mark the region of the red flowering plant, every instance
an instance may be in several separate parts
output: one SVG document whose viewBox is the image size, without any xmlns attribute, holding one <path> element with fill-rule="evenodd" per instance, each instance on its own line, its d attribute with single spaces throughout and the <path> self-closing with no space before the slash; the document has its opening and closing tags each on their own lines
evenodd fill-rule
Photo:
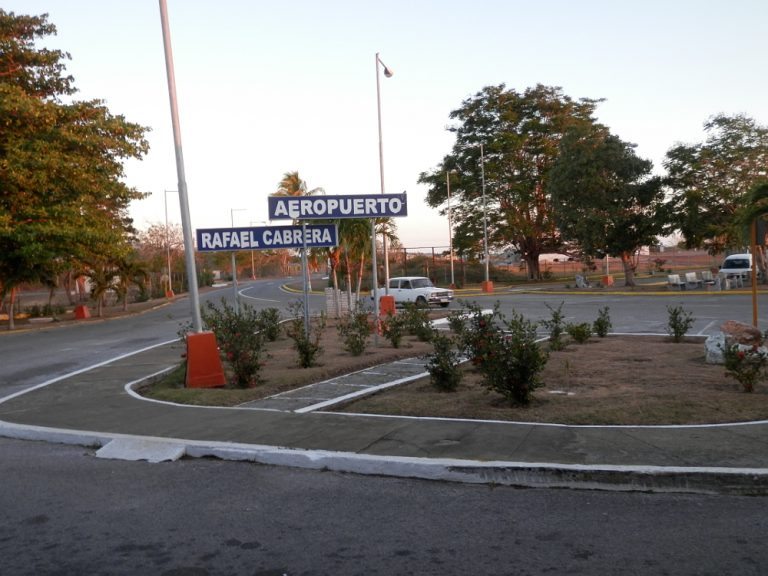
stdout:
<svg viewBox="0 0 768 576">
<path fill-rule="evenodd" d="M 498 302 L 490 313 L 474 305 L 469 305 L 460 320 L 457 314 L 450 323 L 452 330 L 456 332 L 460 350 L 470 359 L 482 376 L 484 386 L 503 395 L 511 404 L 528 405 L 533 391 L 542 385 L 540 374 L 548 359 L 548 354 L 538 344 L 536 334 L 536 324 L 527 320 L 521 315 L 513 311 L 510 320 L 501 313 Z"/>
<path fill-rule="evenodd" d="M 205 307 L 201 307 L 202 320 L 206 327 L 214 332 L 223 357 L 231 369 L 232 377 L 232 384 L 237 387 L 244 388 L 258 384 L 259 380 L 259 372 L 265 363 L 261 360 L 265 355 L 265 343 L 263 315 L 245 303 L 241 304 L 238 312 L 222 298 L 220 308 L 208 301 Z"/>
<path fill-rule="evenodd" d="M 765 350 L 760 348 L 756 345 L 749 347 L 737 344 L 733 344 L 724 348 L 724 363 L 726 372 L 726 376 L 736 379 L 741 385 L 745 392 L 753 392 L 755 384 L 766 377 L 766 367 L 768 360 Z"/>
</svg>

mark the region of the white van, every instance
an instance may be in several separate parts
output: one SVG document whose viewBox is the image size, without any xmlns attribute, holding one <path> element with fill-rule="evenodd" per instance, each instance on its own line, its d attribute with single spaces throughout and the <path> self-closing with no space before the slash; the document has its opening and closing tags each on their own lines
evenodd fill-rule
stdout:
<svg viewBox="0 0 768 576">
<path fill-rule="evenodd" d="M 726 278 L 730 278 L 739 276 L 745 279 L 751 278 L 752 262 L 752 256 L 748 253 L 743 253 L 741 254 L 733 254 L 726 257 L 723 262 L 720 268 L 720 274 Z"/>
</svg>

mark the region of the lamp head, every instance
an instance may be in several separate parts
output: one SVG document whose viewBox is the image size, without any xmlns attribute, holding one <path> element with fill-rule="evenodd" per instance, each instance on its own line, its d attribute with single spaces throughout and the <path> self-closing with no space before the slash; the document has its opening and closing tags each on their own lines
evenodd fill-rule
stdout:
<svg viewBox="0 0 768 576">
<path fill-rule="evenodd" d="M 384 71 L 383 69 L 384 76 L 388 78 L 393 76 L 393 73 L 391 69 L 384 65 Z"/>
</svg>

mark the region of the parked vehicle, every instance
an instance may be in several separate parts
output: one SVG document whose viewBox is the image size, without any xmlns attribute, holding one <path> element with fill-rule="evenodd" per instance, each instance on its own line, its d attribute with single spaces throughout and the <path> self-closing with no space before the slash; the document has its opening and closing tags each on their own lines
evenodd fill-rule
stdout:
<svg viewBox="0 0 768 576">
<path fill-rule="evenodd" d="M 448 307 L 454 296 L 453 290 L 442 288 L 434 286 L 429 278 L 425 277 L 420 277 L 410 276 L 408 277 L 400 277 L 390 278 L 388 290 L 390 296 L 394 296 L 395 306 L 401 306 L 406 303 L 413 303 L 420 307 L 425 307 L 433 305 L 438 305 L 442 307 Z M 384 290 L 380 290 L 379 296 L 384 295 Z"/>
<path fill-rule="evenodd" d="M 748 253 L 742 253 L 740 254 L 733 254 L 726 257 L 720 267 L 720 274 L 724 277 L 728 278 L 739 277 L 746 279 L 751 277 L 752 263 L 752 256 Z"/>
</svg>

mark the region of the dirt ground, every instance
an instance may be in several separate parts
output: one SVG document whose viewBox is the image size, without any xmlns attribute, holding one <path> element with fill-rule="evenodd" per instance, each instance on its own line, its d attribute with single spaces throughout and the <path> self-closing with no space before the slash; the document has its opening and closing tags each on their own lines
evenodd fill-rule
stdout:
<svg viewBox="0 0 768 576">
<path fill-rule="evenodd" d="M 698 338 L 675 344 L 664 336 L 610 336 L 603 339 L 593 336 L 586 344 L 570 343 L 564 350 L 551 353 L 542 377 L 543 386 L 535 391 L 532 403 L 526 408 L 509 405 L 502 396 L 485 388 L 480 377 L 469 364 L 464 364 L 465 377 L 456 392 L 441 392 L 433 387 L 428 378 L 393 388 L 337 408 L 344 412 L 575 424 L 683 424 L 732 422 L 768 419 L 768 383 L 760 383 L 753 394 L 743 393 L 738 382 L 726 376 L 723 366 L 706 364 L 703 339 Z M 307 384 L 397 359 L 425 355 L 432 351 L 431 345 L 408 336 L 397 350 L 381 335 L 376 345 L 371 338 L 364 355 L 354 357 L 345 351 L 333 321 L 329 321 L 321 342 L 323 350 L 317 367 L 299 368 L 292 342 L 284 336 L 269 345 L 258 384 L 248 389 L 189 390 L 178 383 L 165 387 L 156 385 L 150 393 L 154 398 L 197 404 L 233 406 Z"/>
<path fill-rule="evenodd" d="M 726 376 L 723 366 L 706 364 L 703 339 L 693 339 L 675 344 L 665 336 L 618 336 L 601 339 L 593 336 L 587 343 L 580 345 L 571 342 L 565 350 L 551 353 L 542 378 L 544 385 L 535 391 L 532 403 L 526 408 L 510 406 L 501 395 L 483 388 L 479 375 L 466 365 L 465 377 L 457 392 L 438 392 L 426 378 L 344 406 L 339 411 L 385 414 L 579 424 L 682 424 L 748 421 L 768 418 L 768 384 L 762 382 L 752 394 L 742 392 L 738 382 Z"/>
<path fill-rule="evenodd" d="M 334 319 L 328 319 L 320 343 L 322 351 L 318 356 L 317 366 L 303 368 L 298 365 L 298 354 L 291 340 L 283 332 L 277 341 L 267 343 L 261 369 L 258 376 L 258 383 L 249 388 L 241 389 L 229 385 L 223 389 L 187 389 L 183 387 L 183 374 L 177 374 L 175 378 L 153 384 L 140 392 L 155 399 L 199 405 L 232 406 L 263 398 L 315 382 L 319 382 L 333 377 L 401 359 L 425 355 L 432 351 L 431 344 L 420 341 L 412 336 L 406 336 L 398 348 L 394 348 L 388 340 L 379 335 L 377 343 L 371 335 L 364 353 L 359 356 L 353 356 L 345 350 Z"/>
</svg>

